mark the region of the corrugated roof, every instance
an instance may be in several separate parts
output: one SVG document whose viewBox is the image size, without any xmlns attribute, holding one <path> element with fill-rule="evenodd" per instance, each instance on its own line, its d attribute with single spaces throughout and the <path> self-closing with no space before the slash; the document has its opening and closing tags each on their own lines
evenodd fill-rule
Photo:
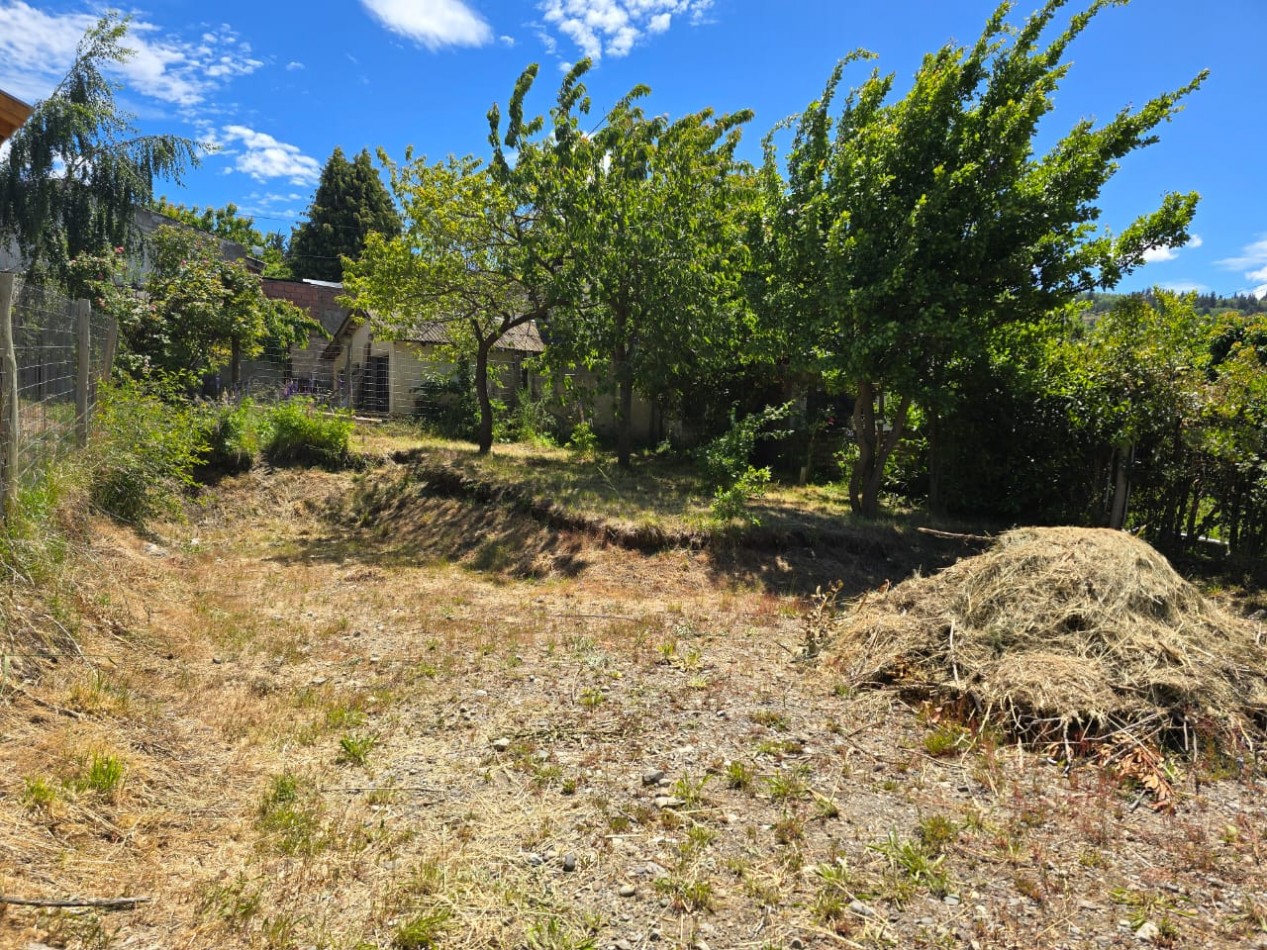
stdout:
<svg viewBox="0 0 1267 950">
<path fill-rule="evenodd" d="M 496 349 L 533 353 L 543 352 L 545 348 L 535 321 L 510 329 L 496 344 Z M 408 342 L 431 344 L 442 344 L 450 342 L 445 323 L 438 321 L 418 324 L 415 328 L 402 337 Z"/>
</svg>

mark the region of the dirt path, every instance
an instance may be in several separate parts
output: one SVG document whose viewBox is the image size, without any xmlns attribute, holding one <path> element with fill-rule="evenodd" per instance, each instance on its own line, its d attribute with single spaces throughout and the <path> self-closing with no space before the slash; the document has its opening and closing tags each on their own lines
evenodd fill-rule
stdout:
<svg viewBox="0 0 1267 950">
<path fill-rule="evenodd" d="M 0 946 L 346 948 L 639 948 L 1267 946 L 1266 814 L 1253 763 L 1222 763 L 1231 777 L 1210 785 L 1183 774 L 1176 814 L 1155 814 L 1136 793 L 1087 768 L 1063 770 L 1021 749 L 985 745 L 938 755 L 951 731 L 884 694 L 849 695 L 830 669 L 798 663 L 803 601 L 726 580 L 703 553 L 639 554 L 548 531 L 511 514 L 450 499 L 421 500 L 394 530 L 356 528 L 321 515 L 352 488 L 353 475 L 253 474 L 225 484 L 192 523 L 163 530 L 158 543 L 103 524 L 90 549 L 90 576 L 73 592 L 99 620 L 80 631 L 87 657 L 67 659 L 0 710 L 0 893 L 32 897 L 151 897 L 132 911 L 3 909 Z"/>
</svg>

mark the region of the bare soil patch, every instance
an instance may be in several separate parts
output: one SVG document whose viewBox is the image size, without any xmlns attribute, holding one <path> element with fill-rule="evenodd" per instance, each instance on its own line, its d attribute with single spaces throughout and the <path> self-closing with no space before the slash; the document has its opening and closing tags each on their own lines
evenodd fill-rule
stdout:
<svg viewBox="0 0 1267 950">
<path fill-rule="evenodd" d="M 225 480 L 188 524 L 164 526 L 155 540 L 100 523 L 84 550 L 82 658 L 59 663 L 0 706 L 0 894 L 153 898 L 129 911 L 0 907 L 0 946 L 173 948 L 585 948 L 1012 947 L 1267 946 L 1263 774 L 1256 760 L 1165 761 L 1173 773 L 1173 812 L 1143 807 L 1138 783 L 1087 763 L 1058 763 L 982 733 L 944 744 L 950 722 L 935 705 L 909 705 L 892 692 L 858 691 L 830 667 L 801 662 L 803 598 L 786 592 L 806 551 L 747 552 L 749 571 L 731 571 L 724 550 L 633 551 L 583 531 L 560 531 L 506 505 L 424 495 L 356 524 L 347 504 L 381 473 L 256 472 Z M 855 585 L 902 579 L 892 564 L 852 555 Z"/>
</svg>

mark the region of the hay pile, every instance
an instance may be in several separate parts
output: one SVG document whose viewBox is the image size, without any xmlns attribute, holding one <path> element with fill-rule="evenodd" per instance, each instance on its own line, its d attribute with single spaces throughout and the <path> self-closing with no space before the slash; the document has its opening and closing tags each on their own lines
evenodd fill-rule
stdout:
<svg viewBox="0 0 1267 950">
<path fill-rule="evenodd" d="M 1139 738 L 1166 739 L 1187 746 L 1192 735 L 1210 735 L 1236 746 L 1253 746 L 1267 728 L 1267 642 L 1258 626 L 1223 610 L 1182 579 L 1151 546 L 1125 533 L 1101 529 L 1029 528 L 1007 532 L 988 553 L 962 560 L 936 576 L 908 580 L 886 594 L 867 597 L 844 619 L 835 641 L 835 663 L 859 686 L 891 685 L 934 700 L 963 702 L 971 713 L 1032 739 L 1091 739 L 1125 731 Z"/>
</svg>

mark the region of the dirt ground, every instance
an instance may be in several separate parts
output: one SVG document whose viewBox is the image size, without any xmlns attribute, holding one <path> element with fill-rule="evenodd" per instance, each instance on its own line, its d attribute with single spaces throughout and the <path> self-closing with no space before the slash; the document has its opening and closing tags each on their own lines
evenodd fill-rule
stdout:
<svg viewBox="0 0 1267 950">
<path fill-rule="evenodd" d="M 162 526 L 149 537 L 101 521 L 83 554 L 85 567 L 61 595 L 85 619 L 76 631 L 83 655 L 69 651 L 40 680 L 20 683 L 0 706 L 0 895 L 34 899 L 145 898 L 121 909 L 0 905 L 0 946 L 93 948 L 807 948 L 808 947 L 1108 948 L 1267 946 L 1267 775 L 1256 761 L 1166 762 L 1176 793 L 1173 813 L 1153 809 L 1145 790 L 1087 763 L 1068 765 L 994 736 L 972 736 L 943 721 L 938 710 L 907 706 L 896 694 L 852 692 L 829 666 L 800 659 L 808 599 L 785 584 L 764 583 L 813 559 L 823 572 L 838 565 L 856 578 L 885 578 L 886 566 L 862 553 L 823 567 L 830 552 L 768 551 L 736 563 L 702 551 L 637 553 L 584 536 L 553 532 L 515 512 L 424 492 L 385 517 L 357 518 L 353 498 L 382 473 L 256 472 L 223 482 L 186 523 Z"/>
</svg>

